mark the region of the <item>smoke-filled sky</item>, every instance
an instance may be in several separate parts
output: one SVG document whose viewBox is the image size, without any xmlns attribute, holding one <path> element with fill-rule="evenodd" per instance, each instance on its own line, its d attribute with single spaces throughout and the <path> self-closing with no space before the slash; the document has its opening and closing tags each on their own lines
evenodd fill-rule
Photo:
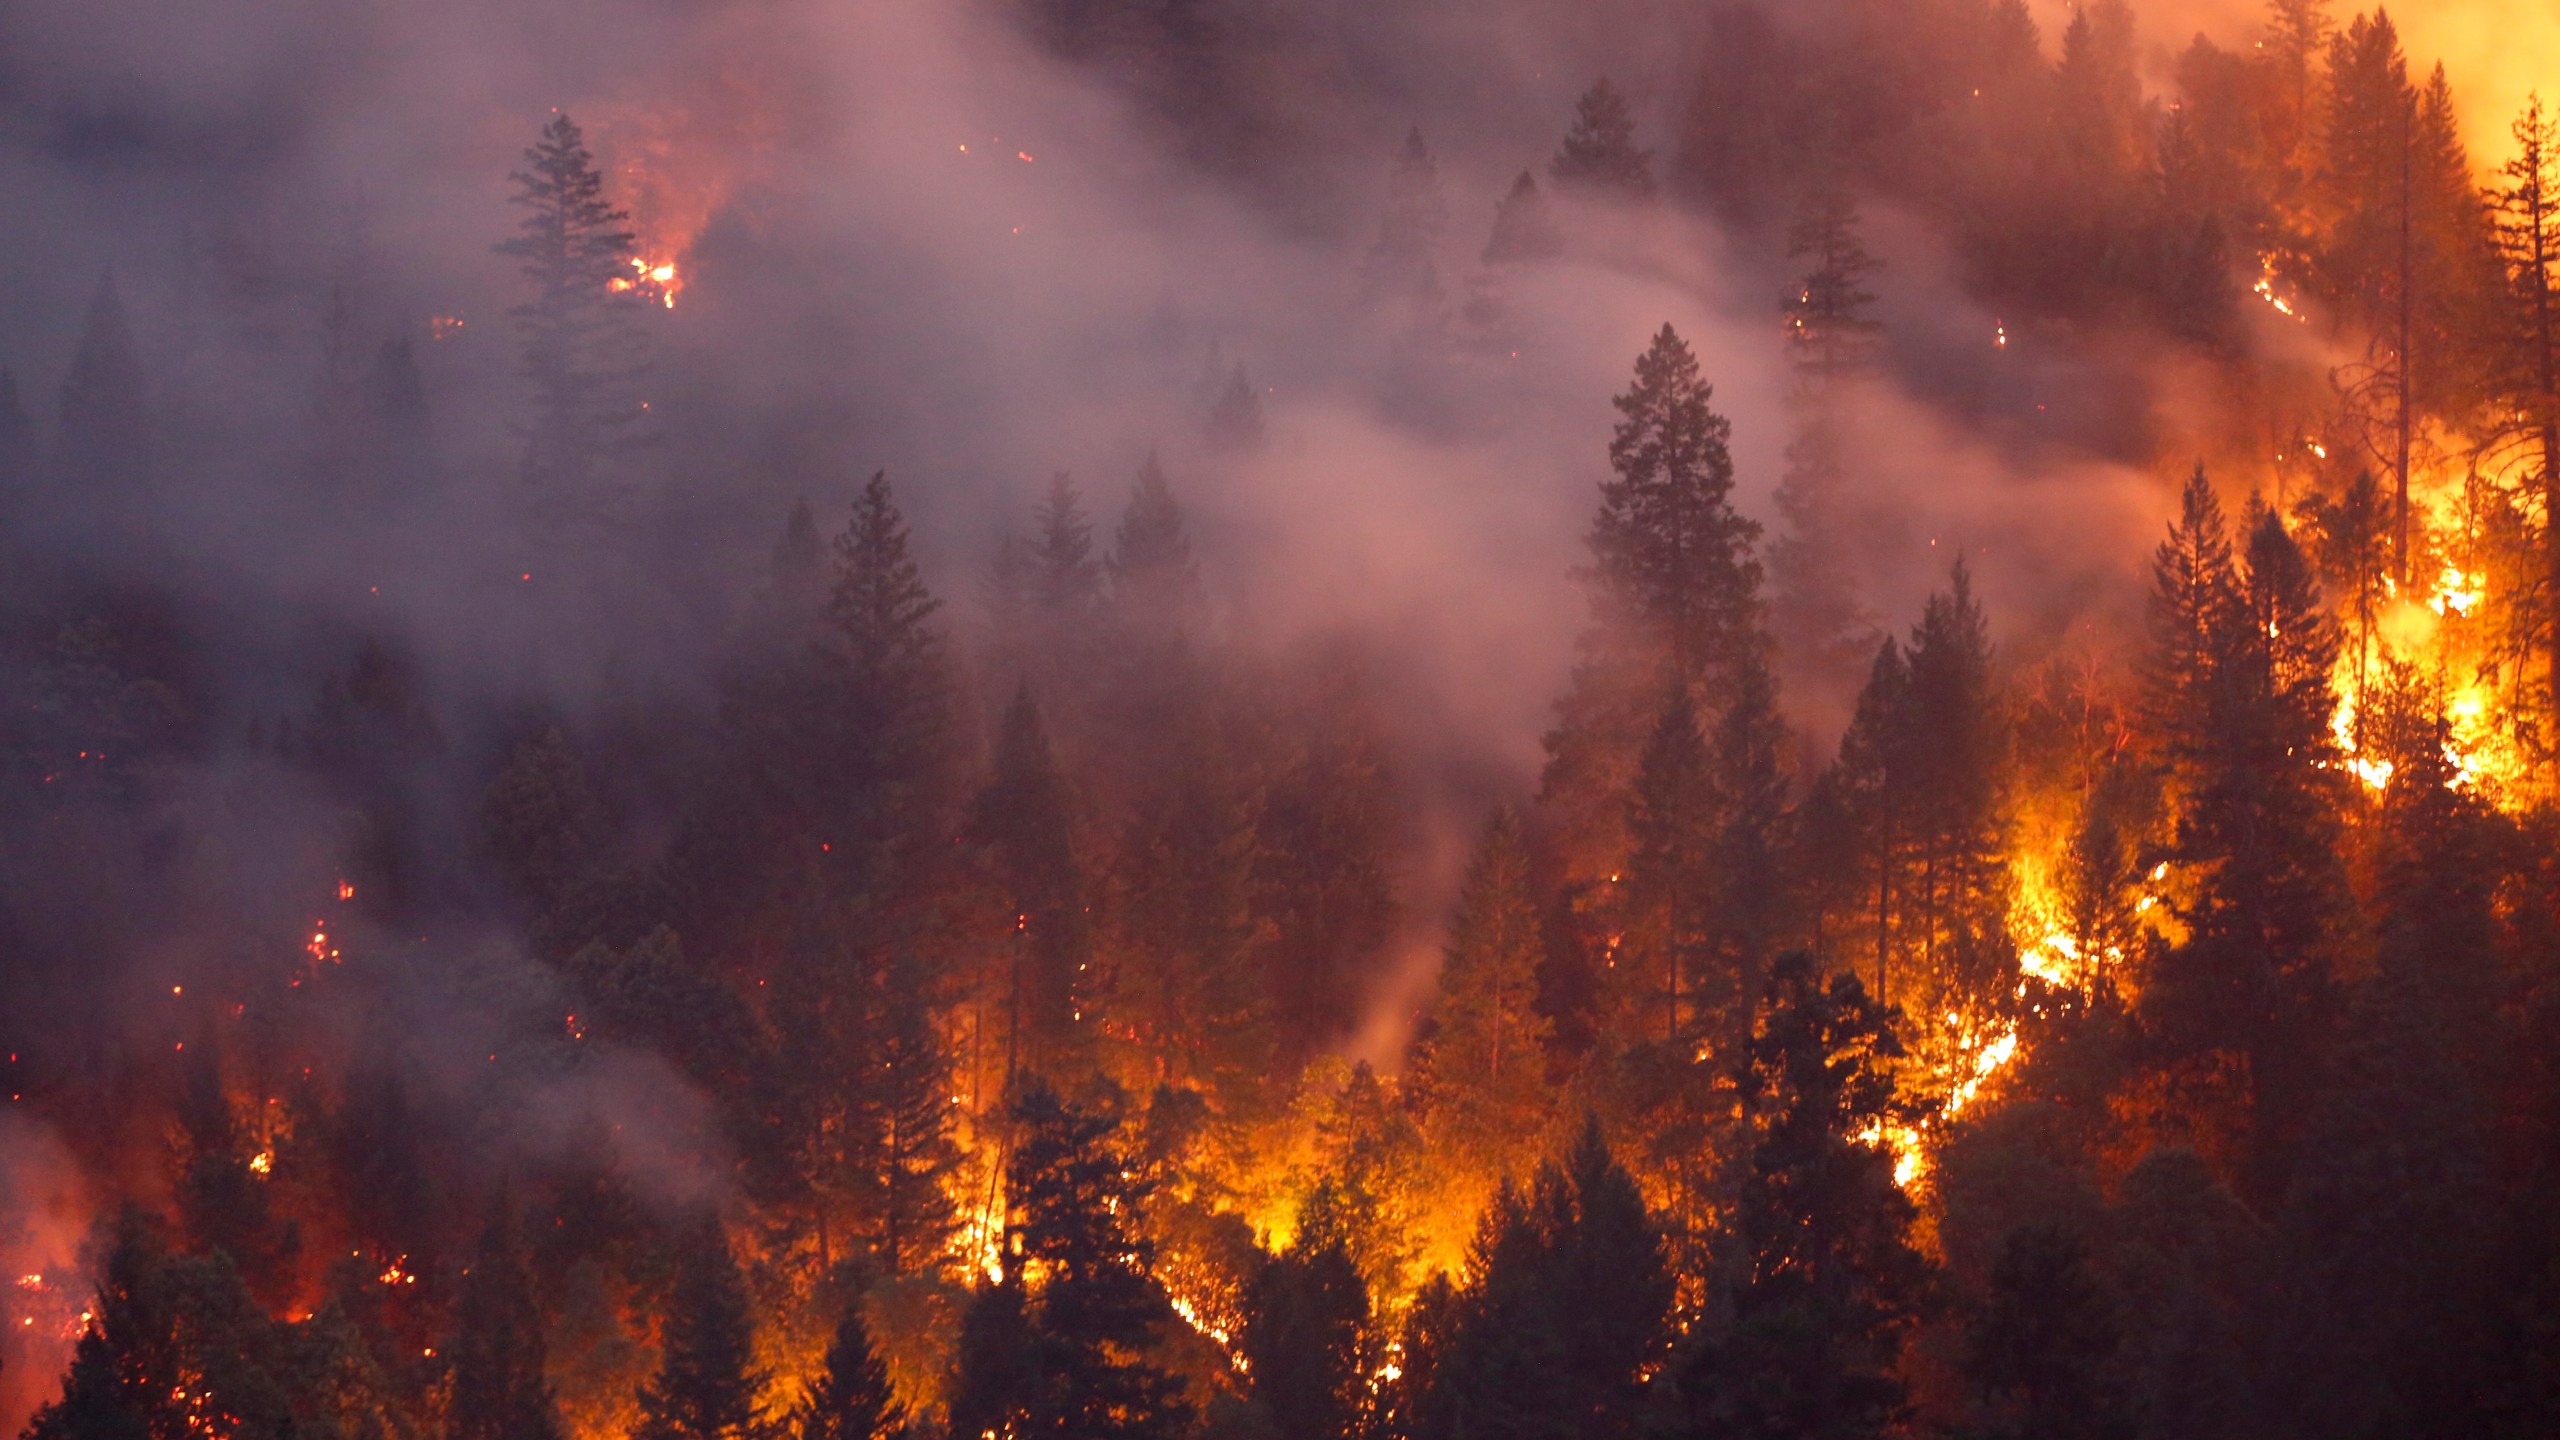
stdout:
<svg viewBox="0 0 2560 1440">
<path fill-rule="evenodd" d="M 819 501 L 831 528 L 860 478 L 886 467 L 964 638 L 992 546 L 1056 470 L 1079 478 L 1107 530 L 1145 454 L 1161 451 L 1230 625 L 1269 646 L 1349 643 L 1393 693 L 1381 710 L 1421 838 L 1406 886 L 1408 978 L 1425 981 L 1460 853 L 1490 800 L 1527 793 L 1582 609 L 1570 581 L 1632 359 L 1666 320 L 1692 341 L 1734 427 L 1742 508 L 1767 521 L 1788 431 L 1776 309 L 1784 272 L 1678 208 L 1580 218 L 1573 256 L 1507 282 L 1503 323 L 1430 348 L 1356 296 L 1396 147 L 1417 126 L 1436 153 L 1450 209 L 1442 276 L 1453 301 L 1468 295 L 1496 197 L 1551 152 L 1580 90 L 1606 72 L 1634 97 L 1644 142 L 1669 155 L 1692 46 L 1679 0 L 1442 0 L 1233 8 L 1322 26 L 1269 106 L 1271 162 L 1250 186 L 1216 180 L 1120 91 L 1035 53 L 996 0 L 16 0 L 0 9 L 0 357 L 46 419 L 92 293 L 111 275 L 129 307 L 158 403 L 193 441 L 168 501 L 208 591 L 241 574 L 294 605 L 233 657 L 216 731 L 302 709 L 355 630 L 392 631 L 440 676 L 435 703 L 460 709 L 543 676 L 575 692 L 599 670 L 563 653 L 631 655 L 690 680 L 794 497 Z M 2173 475 L 2216 439 L 2189 431 L 2204 373 L 2133 340 L 2053 343 L 1966 300 L 1928 224 L 1880 206 L 1866 215 L 1896 360 L 1868 403 L 1857 474 L 1872 513 L 1866 599 L 1882 624 L 1901 627 L 1964 553 L 2011 659 L 2109 647 L 2128 621 Z M 674 541 L 660 608 L 590 618 L 590 632 L 545 650 L 519 631 L 518 586 L 541 566 L 506 543 L 514 443 L 506 175 L 556 106 L 583 122 L 650 259 L 677 264 L 684 288 L 655 325 L 664 442 L 640 463 Z M 394 517 L 323 513 L 290 486 L 327 349 L 333 294 L 358 342 L 419 342 L 447 486 Z M 2494 163 L 2537 56 L 2560 53 L 2560 12 L 2530 0 L 2474 0 L 2404 10 L 2413 61 L 2447 60 L 2481 163 Z M 239 827 L 293 837 L 204 878 L 207 893 L 306 895 L 321 881 L 324 821 L 284 794 Z M 1258 455 L 1217 457 L 1201 441 L 1194 397 L 1212 350 L 1262 386 L 1272 443 Z M 44 1220 L 60 1169 L 46 1141 L 0 1131 L 0 1183 L 53 1265 L 70 1229 Z M 2195 29 L 2245 44 L 2254 2 L 2143 4 L 2146 40 L 2164 60 Z M 668 1081 L 638 1075 L 617 1115 L 682 1108 Z M 1795 693 L 1788 704 L 1820 742 L 1846 697 Z M 2128 407 L 2159 440 L 2137 465 L 2107 439 Z M 2321 360 L 2307 334 L 2253 313 L 2259 341 Z M 1363 1049 L 1391 1054 L 1404 1008 L 1389 1002 Z M 2068 7 L 2044 0 L 2049 52 Z"/>
</svg>

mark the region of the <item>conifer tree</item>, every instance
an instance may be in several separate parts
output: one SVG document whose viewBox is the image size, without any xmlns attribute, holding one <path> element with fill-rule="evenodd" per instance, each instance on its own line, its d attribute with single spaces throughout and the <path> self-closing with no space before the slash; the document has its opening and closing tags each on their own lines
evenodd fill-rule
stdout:
<svg viewBox="0 0 2560 1440">
<path fill-rule="evenodd" d="M 2492 913 L 2497 825 L 2485 805 L 2455 788 L 2440 697 L 2404 673 L 2390 698 L 2394 735 L 2376 736 L 2394 764 L 2383 805 L 2382 920 L 2375 971 L 2358 989 L 2322 1082 L 2309 1137 L 2281 1210 L 2288 1298 L 2277 1344 L 2278 1403 L 2311 1430 L 2339 1433 L 2393 1426 L 2476 1433 L 2485 1427 L 2481 1266 L 2486 1259 L 2491 1162 L 2490 1119 L 2480 1045 L 2498 1032 Z"/>
<path fill-rule="evenodd" d="M 603 840 L 601 816 L 581 763 L 557 725 L 517 744 L 480 799 L 478 820 L 483 846 L 509 898 L 541 931 L 556 931 L 555 919 L 578 886 L 594 877 Z"/>
<path fill-rule="evenodd" d="M 1898 1422 L 1906 1399 L 1899 1364 L 1902 1341 L 1929 1301 L 1933 1266 L 1911 1242 L 1917 1208 L 1894 1180 L 1895 1157 L 1875 1136 L 1919 1118 L 1898 1095 L 1888 1067 L 1902 1054 L 1889 1011 L 1868 997 L 1853 975 L 1820 979 L 1809 957 L 1797 952 L 1777 961 L 1761 1025 L 1737 1074 L 1755 1137 L 1735 1219 L 1738 1279 L 1728 1301 L 1731 1319 L 1694 1351 L 1682 1383 L 1701 1433 L 1743 1437 L 1882 1437 Z"/>
<path fill-rule="evenodd" d="M 0 365 L 0 498 L 14 509 L 24 504 L 23 494 L 37 478 L 37 441 L 34 421 L 25 409 L 15 374 L 7 365 Z"/>
<path fill-rule="evenodd" d="M 850 863 L 875 867 L 919 864 L 939 837 L 934 831 L 950 785 L 950 693 L 941 637 L 931 622 L 941 605 L 925 585 L 884 471 L 867 481 L 845 530 L 835 537 L 827 611 L 831 702 L 837 707 L 834 774 L 810 777 L 831 786 L 820 836 Z"/>
<path fill-rule="evenodd" d="M 1810 185 L 1789 235 L 1788 258 L 1810 264 L 1796 293 L 1784 304 L 1796 384 L 1789 400 L 1795 428 L 1775 500 L 1784 525 L 1770 553 L 1776 635 L 1785 651 L 1816 675 L 1853 674 L 1866 624 L 1855 585 L 1850 464 L 1851 410 L 1844 386 L 1870 366 L 1881 326 L 1866 313 L 1876 297 L 1863 287 L 1879 266 L 1862 245 L 1854 200 L 1835 178 Z"/>
<path fill-rule="evenodd" d="M 1054 1073 L 1055 1064 L 1079 1052 L 1078 1020 L 1092 976 L 1093 942 L 1088 879 L 1076 849 L 1073 801 L 1048 741 L 1040 713 L 1027 688 L 1018 690 L 999 725 L 993 776 L 977 799 L 971 835 L 991 850 L 999 888 L 1016 920 L 1008 992 L 1008 1031 L 1018 1036 L 1017 1066 Z"/>
<path fill-rule="evenodd" d="M 1469 863 L 1443 956 L 1432 1028 L 1421 1046 L 1417 1067 L 1433 1137 L 1460 1158 L 1459 1174 L 1515 1174 L 1545 1122 L 1548 1099 L 1545 1044 L 1554 1027 L 1537 1006 L 1543 932 L 1519 820 L 1507 806 L 1490 817 Z"/>
<path fill-rule="evenodd" d="M 2167 734 L 2171 758 L 2185 776 L 2173 852 L 2198 880 L 2196 897 L 2182 907 L 2190 938 L 2161 957 L 2143 996 L 2143 1015 L 2170 1055 L 2220 1053 L 2246 1057 L 2255 1138 L 2253 1187 L 2272 1186 L 2305 1117 L 2316 1049 L 2333 1005 L 2330 963 L 2345 892 L 2340 857 L 2342 782 L 2329 729 L 2338 636 L 2307 563 L 2276 514 L 2254 503 L 2246 522 L 2246 554 L 2236 584 L 2218 574 L 2220 518 L 2200 477 L 2190 484 L 2187 511 L 2158 563 L 2151 704 L 2163 715 L 2180 689 L 2202 682 L 2201 710 Z M 2205 654 L 2184 653 L 2200 617 L 2215 621 Z"/>
<path fill-rule="evenodd" d="M 1972 1324 L 1964 1370 L 1985 1403 L 1982 1433 L 1990 1437 L 2049 1437 L 2053 1440 L 2131 1440 L 2132 1418 L 2116 1372 L 2122 1337 L 2113 1299 L 2097 1272 L 2087 1239 L 2057 1224 L 2022 1225 L 2004 1238 L 1990 1277 L 1989 1292 Z"/>
<path fill-rule="evenodd" d="M 450 1363 L 451 1387 L 445 1417 L 447 1432 L 458 1440 L 560 1440 L 561 1426 L 546 1373 L 544 1320 L 511 1206 L 503 1194 L 495 1204 L 461 1288 L 454 1319 L 454 1335 L 444 1348 Z"/>
<path fill-rule="evenodd" d="M 1021 1256 L 1006 1250 L 1000 1276 L 975 1290 L 961 1318 L 945 1400 L 952 1440 L 1006 1433 L 1033 1401 L 1038 1373 Z"/>
<path fill-rule="evenodd" d="M 1230 454 L 1248 454 L 1262 450 L 1268 439 L 1260 393 L 1252 383 L 1242 363 L 1236 365 L 1206 413 L 1203 423 L 1205 435 L 1213 447 Z"/>
<path fill-rule="evenodd" d="M 1081 495 L 1068 473 L 1056 472 L 1033 517 L 1038 536 L 1034 543 L 1029 597 L 1038 611 L 1063 627 L 1088 622 L 1103 598 L 1104 567 L 1093 555 L 1091 522 L 1084 512 Z"/>
<path fill-rule="evenodd" d="M 876 1050 L 863 1069 L 862 1105 L 873 1131 L 874 1259 L 880 1273 L 893 1276 L 930 1275 L 945 1267 L 959 1222 L 949 1181 L 961 1161 L 953 1133 L 952 1058 L 936 1025 L 930 976 L 912 949 L 901 947 L 886 961 L 879 984 Z"/>
<path fill-rule="evenodd" d="M 32 1416 L 24 1432 L 25 1440 L 155 1440 L 150 1415 L 137 1406 L 112 1348 L 94 1324 L 83 1329 L 57 1399 L 47 1403 Z"/>
<path fill-rule="evenodd" d="M 1486 266 L 1516 264 L 1552 258 L 1562 253 L 1563 240 L 1548 203 L 1529 170 L 1522 170 L 1496 207 L 1491 230 L 1480 259 Z"/>
<path fill-rule="evenodd" d="M 1631 1179 L 1610 1154 L 1594 1122 L 1589 1122 L 1563 1165 L 1548 1164 L 1525 1191 L 1506 1182 L 1485 1216 L 1469 1258 L 1469 1282 L 1435 1318 L 1426 1386 L 1411 1401 L 1413 1436 L 1441 1440 L 1483 1433 L 1530 1435 L 1629 1435 L 1635 1433 L 1648 1375 L 1668 1342 L 1673 1285 L 1660 1234 Z"/>
<path fill-rule="evenodd" d="M 1625 99 L 1605 77 L 1601 77 L 1577 100 L 1574 119 L 1549 165 L 1549 175 L 1560 189 L 1593 197 L 1625 201 L 1644 201 L 1654 196 L 1650 153 L 1634 144 L 1635 123 Z"/>
<path fill-rule="evenodd" d="M 530 388 L 531 417 L 524 427 L 526 481 L 541 488 L 554 509 L 593 505 L 601 467 L 630 444 L 644 415 L 635 388 L 645 368 L 645 334 L 636 323 L 644 303 L 634 282 L 634 234 L 628 229 L 629 213 L 611 204 L 581 130 L 566 114 L 555 114 L 524 156 L 526 168 L 513 173 L 511 202 L 524 210 L 518 235 L 497 245 L 497 253 L 518 259 L 533 296 L 513 309 L 523 348 L 522 373 Z"/>
<path fill-rule="evenodd" d="M 272 1297 L 285 1293 L 300 1246 L 299 1224 L 277 1212 L 268 1191 L 276 1155 L 272 1146 L 261 1150 L 254 1134 L 246 1134 L 224 1090 L 219 1063 L 209 1045 L 200 1044 L 185 1060 L 178 1118 L 182 1144 L 178 1148 L 177 1198 L 188 1239 L 200 1250 L 225 1252 L 262 1294 Z"/>
<path fill-rule="evenodd" d="M 2529 457 L 2529 480 L 2540 492 L 2546 515 L 2560 509 L 2560 425 L 2560 279 L 2560 127 L 2544 109 L 2537 94 L 2513 125 L 2516 155 L 2501 171 L 2502 184 L 2491 190 L 2499 248 L 2509 279 L 2507 392 L 2515 400 L 2515 429 Z M 2560 597 L 2560 526 L 2545 526 L 2543 566 L 2547 594 Z M 2547 702 L 2560 715 L 2560 625 L 2546 622 L 2551 641 L 2546 661 Z M 2555 598 L 2550 608 L 2560 615 L 2560 598 Z"/>
<path fill-rule="evenodd" d="M 1306 1203 L 1290 1248 L 1262 1258 L 1246 1287 L 1244 1326 L 1238 1337 L 1256 1400 L 1269 1412 L 1279 1440 L 1352 1440 L 1362 1433 L 1372 1315 L 1367 1287 L 1352 1257 L 1347 1230 L 1351 1220 L 1337 1191 L 1325 1184 Z"/>
<path fill-rule="evenodd" d="M 1413 318 L 1426 320 L 1436 315 L 1442 298 L 1439 250 L 1448 215 L 1435 163 L 1418 127 L 1408 132 L 1389 177 L 1387 204 L 1361 274 L 1363 300 L 1373 305 L 1397 305 Z"/>
<path fill-rule="evenodd" d="M 1397 906 L 1388 870 L 1393 798 L 1376 753 L 1364 704 L 1340 682 L 1325 683 L 1310 734 L 1292 763 L 1267 785 L 1255 823 L 1253 866 L 1254 909 L 1267 932 L 1268 999 L 1285 1060 L 1299 1064 L 1351 1034 L 1360 1021 L 1374 971 L 1391 937 Z"/>
<path fill-rule="evenodd" d="M 1714 829 L 1711 837 L 1710 898 L 1703 930 L 1702 970 L 1697 977 L 1698 1032 L 1712 1055 L 1733 1055 L 1749 1035 L 1756 998 L 1765 991 L 1767 969 L 1792 908 L 1783 873 L 1790 777 L 1783 762 L 1788 740 L 1784 718 L 1778 711 L 1775 681 L 1765 661 L 1751 656 L 1739 669 L 1725 710 L 1708 739 L 1708 760 L 1714 788 Z"/>
<path fill-rule="evenodd" d="M 790 1415 L 790 1440 L 895 1440 L 907 1431 L 908 1410 L 892 1391 L 887 1366 L 876 1351 L 863 1318 L 859 1297 L 846 1300 L 822 1361 L 821 1371 Z"/>
<path fill-rule="evenodd" d="M 638 1396 L 642 1419 L 634 1440 L 747 1440 L 759 1430 L 758 1396 L 765 1379 L 754 1367 L 752 1327 L 746 1287 L 716 1218 L 693 1223 L 678 1240 L 674 1281 L 663 1320 L 660 1366 Z"/>
<path fill-rule="evenodd" d="M 1716 805 L 1709 753 L 1685 685 L 1670 689 L 1639 763 L 1629 800 L 1628 830 L 1631 846 L 1623 883 L 1625 924 L 1612 973 L 1617 993 L 1611 1006 L 1620 1043 L 1646 1041 L 1675 1046 L 1689 1038 L 1693 995 L 1703 963 L 1708 910 L 1712 902 Z"/>
<path fill-rule="evenodd" d="M 1175 714 L 1156 773 L 1143 781 L 1120 846 L 1108 993 L 1111 1013 L 1131 1034 L 1156 1079 L 1188 1086 L 1241 1087 L 1262 1073 L 1269 1060 L 1264 983 L 1253 964 L 1257 928 L 1251 907 L 1255 822 L 1214 720 L 1187 709 Z"/>
<path fill-rule="evenodd" d="M 1960 557 L 1952 569 L 1949 590 L 1931 596 L 1909 642 L 1909 738 L 1905 744 L 1912 792 L 1905 808 L 1916 850 L 1918 888 L 1913 897 L 1923 989 L 1913 1013 L 1935 1016 L 1954 1010 L 1973 1017 L 1998 1012 L 2015 992 L 2016 968 L 2007 928 L 2010 894 L 1999 807 L 2007 750 L 1984 615 L 1972 592 L 1969 569 Z"/>
<path fill-rule="evenodd" d="M 1592 562 L 1577 573 L 1592 615 L 1579 641 L 1573 681 L 1546 742 L 1548 756 L 1540 800 L 1560 821 L 1569 881 L 1590 884 L 1623 868 L 1626 795 L 1666 683 L 1676 683 L 1712 700 L 1743 659 L 1759 644 L 1759 567 L 1751 552 L 1759 527 L 1733 510 L 1729 422 L 1712 410 L 1712 392 L 1687 345 L 1667 324 L 1638 361 L 1634 384 L 1614 401 L 1622 416 L 1609 446 L 1613 477 L 1601 485 L 1601 502 L 1589 536 Z"/>
<path fill-rule="evenodd" d="M 1109 604 L 1115 622 L 1125 637 L 1146 649 L 1194 634 L 1203 619 L 1206 602 L 1182 510 L 1155 455 L 1151 450 L 1135 482 L 1105 566 L 1109 581 Z"/>
<path fill-rule="evenodd" d="M 998 1413 L 1019 1434 L 1142 1440 L 1181 1434 L 1190 1416 L 1177 1379 L 1143 1358 L 1173 1311 L 1151 1272 L 1155 1249 L 1135 1224 L 1148 1190 L 1119 1146 L 1114 1116 L 1076 1111 L 1036 1080 L 1013 1108 L 1020 1141 L 1008 1163 L 1006 1192 L 1014 1215 L 1007 1232 L 1008 1265 L 1039 1276 L 1028 1298 L 1025 1344 L 1014 1401 Z"/>
</svg>

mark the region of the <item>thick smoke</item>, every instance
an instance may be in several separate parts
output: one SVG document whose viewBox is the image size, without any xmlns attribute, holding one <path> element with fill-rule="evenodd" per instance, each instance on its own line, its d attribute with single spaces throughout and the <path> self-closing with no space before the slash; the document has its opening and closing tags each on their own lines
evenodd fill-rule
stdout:
<svg viewBox="0 0 2560 1440">
<path fill-rule="evenodd" d="M 1145 455 L 1160 453 L 1195 521 L 1224 624 L 1268 647 L 1346 645 L 1378 676 L 1410 831 L 1400 974 L 1357 1048 L 1395 1057 L 1469 836 L 1490 804 L 1527 795 L 1582 611 L 1571 579 L 1628 363 L 1665 320 L 1693 342 L 1735 428 L 1743 508 L 1766 522 L 1789 431 L 1777 312 L 1787 266 L 1675 208 L 1575 215 L 1571 253 L 1506 285 L 1500 325 L 1435 337 L 1357 298 L 1395 147 L 1416 127 L 1435 153 L 1451 212 L 1440 271 L 1453 303 L 1468 293 L 1496 197 L 1549 154 L 1580 90 L 1607 72 L 1635 97 L 1644 141 L 1667 153 L 1685 100 L 1681 8 L 1664 3 L 1270 7 L 1274 34 L 1326 42 L 1275 51 L 1269 133 L 1244 167 L 1216 164 L 1103 73 L 1041 55 L 1010 11 L 950 3 L 327 3 L 323 0 L 21 0 L 0 37 L 0 354 L 42 424 L 99 287 L 122 295 L 170 450 L 156 547 L 116 554 L 71 503 L 39 518 L 51 542 L 205 600 L 169 625 L 233 637 L 188 794 L 217 847 L 178 866 L 179 890 L 142 898 L 97 878 L 98 952 L 141 970 L 107 987 L 134 1045 L 176 1052 L 137 998 L 293 955 L 336 884 L 344 817 L 258 757 L 256 742 L 373 656 L 410 694 L 414 762 L 400 801 L 434 843 L 460 847 L 494 715 L 533 705 L 589 716 L 632 702 L 702 705 L 712 651 L 793 499 L 809 496 L 833 525 L 861 476 L 888 469 L 964 641 L 991 548 L 1053 471 L 1074 472 L 1108 520 Z M 1857 473 L 1875 538 L 1861 580 L 1878 624 L 1900 629 L 1960 553 L 1972 562 L 2014 664 L 2091 646 L 2126 625 L 2168 472 L 2220 439 L 2181 431 L 2179 371 L 2138 346 L 2102 365 L 1973 307 L 1924 222 L 1879 211 L 1869 219 L 1895 355 L 1866 408 Z M 678 266 L 682 290 L 654 323 L 656 444 L 636 462 L 648 525 L 610 604 L 560 602 L 584 561 L 529 551 L 516 523 L 513 351 L 506 173 L 555 107 L 584 121 L 649 258 Z M 397 1030 L 427 1094 L 465 1094 L 489 1035 L 559 1018 L 502 960 L 510 937 L 349 934 L 346 945 L 410 957 Z M 387 500 L 314 493 L 306 437 L 328 401 L 333 349 L 395 339 L 417 348 L 433 422 L 433 478 Z M 703 1194 L 718 1163 L 692 1103 L 656 1062 L 629 1057 L 528 1091 L 514 1144 L 569 1149 L 599 1129 L 670 1204 Z M 1260 387 L 1269 444 L 1239 456 L 1206 443 L 1194 397 L 1212 352 Z M 40 1136 L 6 1139 L 10 1227 L 36 1232 L 61 1199 Z M 1814 690 L 1789 699 L 1818 754 L 1848 697 Z M 338 1016 L 339 1044 L 362 1047 L 386 1022 Z M 147 836 L 88 837 L 102 859 Z M 2422 20 L 2413 49 L 2454 46 Z M 19 1246 L 57 1264 L 60 1236 Z"/>
</svg>

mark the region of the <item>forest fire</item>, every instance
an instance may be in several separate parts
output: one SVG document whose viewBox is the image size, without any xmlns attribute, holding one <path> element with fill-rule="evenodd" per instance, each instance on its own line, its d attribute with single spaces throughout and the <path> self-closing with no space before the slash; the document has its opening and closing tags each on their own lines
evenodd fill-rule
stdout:
<svg viewBox="0 0 2560 1440">
<path fill-rule="evenodd" d="M 1458 1440 L 1484 1432 L 1684 1440 L 2217 1436 L 2560 1433 L 2549 1317 L 2560 1312 L 2560 864 L 2560 126 L 2534 104 L 2504 137 L 2463 132 L 2464 77 L 2413 59 L 2387 17 L 2292 0 L 2173 46 L 2125 0 L 2040 7 L 1507 0 L 1422 48 L 1361 9 L 1277 0 L 1240 28 L 1154 6 L 888 4 L 655 7 L 585 56 L 311 102 L 307 145 L 184 112 L 0 129 L 21 257 L 116 256 L 86 305 L 33 284 L 0 318 L 5 358 L 63 365 L 32 405 L 0 367 L 0 1276 L 0 1406 L 23 1440 Z M 362 136 L 440 147 L 383 198 L 341 174 Z M 66 95 L 124 95 L 54 48 Z M 347 211 L 345 244 L 282 223 Z"/>
</svg>

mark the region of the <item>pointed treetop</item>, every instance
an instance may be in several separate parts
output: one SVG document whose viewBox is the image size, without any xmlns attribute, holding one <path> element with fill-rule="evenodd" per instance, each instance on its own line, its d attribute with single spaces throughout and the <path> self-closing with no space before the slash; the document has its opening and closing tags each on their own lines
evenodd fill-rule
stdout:
<svg viewBox="0 0 2560 1440">
<path fill-rule="evenodd" d="M 1528 169 L 1521 170 L 1507 194 L 1497 203 L 1491 233 L 1481 258 L 1487 266 L 1552 258 L 1562 252 L 1563 241 L 1546 198 Z"/>
<path fill-rule="evenodd" d="M 1635 146 L 1633 117 L 1624 97 L 1602 76 L 1577 102 L 1575 117 L 1548 169 L 1559 188 L 1610 198 L 1639 201 L 1651 198 L 1655 191 L 1650 169 L 1651 153 Z"/>
</svg>

